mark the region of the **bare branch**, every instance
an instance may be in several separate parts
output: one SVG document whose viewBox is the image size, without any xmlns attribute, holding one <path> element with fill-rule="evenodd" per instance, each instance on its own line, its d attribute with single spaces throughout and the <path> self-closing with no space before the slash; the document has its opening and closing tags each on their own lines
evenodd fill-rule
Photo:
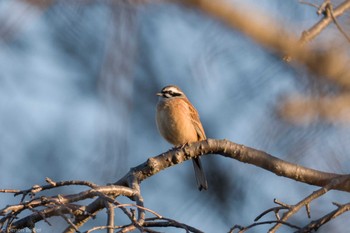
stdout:
<svg viewBox="0 0 350 233">
<path fill-rule="evenodd" d="M 288 209 L 288 210 L 277 223 L 275 227 L 285 224 L 286 220 L 303 206 L 307 206 L 311 201 L 327 192 L 328 190 L 333 189 L 350 192 L 350 184 L 349 175 L 345 175 L 318 171 L 287 162 L 261 151 L 231 142 L 227 140 L 220 140 L 208 139 L 203 141 L 192 143 L 151 158 L 142 164 L 133 168 L 123 177 L 118 181 L 111 185 L 103 186 L 98 186 L 76 194 L 36 198 L 16 205 L 7 206 L 0 211 L 3 214 L 8 214 L 0 221 L 0 225 L 8 222 L 9 229 L 16 230 L 26 227 L 33 228 L 33 224 L 41 220 L 54 216 L 60 216 L 63 214 L 69 214 L 75 217 L 75 221 L 69 224 L 65 232 L 74 232 L 99 211 L 106 208 L 106 202 L 113 204 L 115 208 L 121 208 L 131 221 L 130 225 L 117 227 L 123 232 L 130 232 L 137 228 L 141 231 L 152 231 L 144 227 L 157 225 L 170 226 L 178 225 L 174 221 L 151 223 L 145 219 L 145 211 L 148 211 L 156 215 L 159 220 L 164 220 L 165 218 L 158 214 L 144 207 L 144 202 L 140 192 L 140 183 L 144 180 L 167 168 L 199 156 L 207 154 L 217 154 L 243 162 L 251 164 L 272 172 L 279 176 L 283 176 L 300 182 L 323 187 L 295 205 L 291 206 L 275 200 L 276 204 L 281 205 L 277 208 L 271 209 L 258 216 L 257 220 L 269 212 L 274 211 L 277 217 L 278 212 L 283 209 Z M 130 213 L 125 207 L 126 205 L 118 202 L 114 199 L 120 195 L 128 197 L 135 202 L 138 213 L 136 218 L 132 208 Z M 39 207 L 44 205 L 45 208 L 26 217 L 13 222 L 14 217 L 26 209 Z M 75 202 L 95 197 L 99 197 L 86 207 L 73 204 Z M 37 186 L 20 193 L 33 192 L 39 192 L 43 191 L 42 186 Z M 118 229 L 111 225 L 111 219 L 107 227 L 109 229 Z M 58 183 L 50 181 L 50 187 Z M 61 182 L 61 184 L 71 184 L 68 182 Z"/>
<path fill-rule="evenodd" d="M 110 226 L 96 226 L 98 227 L 94 227 L 90 229 L 89 230 L 84 232 L 85 233 L 90 233 L 94 231 L 97 231 L 106 229 L 110 229 Z M 118 229 L 122 228 L 122 226 L 114 226 L 113 229 Z"/>
<path fill-rule="evenodd" d="M 258 216 L 254 221 L 258 220 L 263 216 L 272 211 L 277 212 L 283 209 L 288 209 L 288 211 L 284 213 L 281 219 L 277 217 L 277 220 L 269 221 L 264 221 L 255 223 L 245 227 L 237 225 L 231 228 L 231 233 L 235 229 L 239 229 L 239 232 L 244 232 L 249 229 L 261 225 L 275 223 L 275 225 L 267 232 L 274 233 L 280 226 L 285 225 L 294 228 L 298 229 L 299 233 L 305 232 L 317 231 L 321 226 L 345 212 L 350 210 L 350 203 L 343 205 L 336 203 L 334 203 L 338 208 L 330 213 L 317 220 L 313 221 L 304 227 L 302 228 L 289 223 L 287 220 L 304 206 L 306 207 L 306 211 L 309 218 L 310 218 L 310 209 L 309 204 L 314 200 L 323 195 L 334 187 L 340 184 L 346 180 L 344 179 L 335 179 L 328 185 L 314 192 L 310 195 L 295 205 L 288 205 L 279 201 L 275 200 L 273 201 L 280 206 L 268 209 Z"/>
<path fill-rule="evenodd" d="M 53 197 L 44 197 L 33 199 L 33 200 L 16 205 L 11 205 L 4 208 L 0 210 L 0 215 L 6 214 L 8 212 L 15 212 L 19 213 L 25 209 L 29 206 L 33 208 L 40 206 L 44 203 L 44 204 L 53 203 L 58 203 L 65 204 L 79 201 L 84 199 L 93 198 L 100 195 L 101 192 L 107 195 L 112 193 L 115 194 L 127 196 L 133 196 L 135 192 L 129 188 L 121 186 L 110 185 L 108 186 L 102 186 L 75 194 L 69 195 L 60 196 L 60 195 Z"/>
<path fill-rule="evenodd" d="M 282 209 L 288 209 L 288 211 L 284 213 L 281 219 L 278 218 L 278 221 L 281 221 L 281 223 L 278 223 L 269 230 L 269 232 L 273 233 L 274 232 L 285 222 L 293 215 L 299 211 L 303 206 L 305 206 L 308 217 L 310 217 L 310 215 L 309 204 L 314 200 L 323 195 L 330 190 L 340 185 L 345 181 L 347 180 L 346 176 L 341 178 L 332 180 L 332 182 L 331 182 L 324 187 L 314 192 L 305 198 L 295 205 L 287 205 L 278 201 L 274 200 L 274 202 L 282 206 L 284 208 Z M 262 213 L 269 213 L 266 211 Z M 260 218 L 261 215 L 257 216 Z M 274 208 L 270 209 L 268 210 L 274 210 L 272 209 Z M 279 210 L 283 208 L 277 209 Z"/>
<path fill-rule="evenodd" d="M 224 0 L 193 0 L 189 1 L 181 1 L 190 6 L 199 9 L 208 14 L 221 21 L 227 25 L 238 30 L 259 44 L 282 57 L 288 55 L 301 64 L 305 65 L 308 70 L 318 76 L 325 77 L 339 85 L 345 88 L 350 88 L 350 69 L 348 65 L 350 62 L 348 55 L 345 51 L 339 50 L 335 51 L 332 47 L 327 48 L 323 47 L 319 49 L 312 49 L 309 47 L 301 45 L 317 36 L 320 32 L 332 22 L 332 16 L 325 17 L 308 30 L 304 32 L 300 40 L 294 35 L 285 30 L 285 26 L 277 24 L 276 21 L 255 11 L 254 15 L 260 17 L 251 17 L 251 11 L 241 11 L 232 4 Z M 338 17 L 346 11 L 350 9 L 350 0 L 346 0 L 334 9 L 334 16 Z"/>
<path fill-rule="evenodd" d="M 317 36 L 333 21 L 335 21 L 336 18 L 340 16 L 346 11 L 350 9 L 350 1 L 346 0 L 335 8 L 330 11 L 329 10 L 330 3 L 324 2 L 319 8 L 318 12 L 322 11 L 326 13 L 322 14 L 325 16 L 317 23 L 309 29 L 303 32 L 302 36 L 300 40 L 302 44 L 304 44 L 312 40 Z"/>
<path fill-rule="evenodd" d="M 311 6 L 316 8 L 319 9 L 319 7 L 315 4 L 303 1 L 299 0 L 299 3 Z"/>
<path fill-rule="evenodd" d="M 297 232 L 303 233 L 312 232 L 313 230 L 316 231 L 323 225 L 333 219 L 346 212 L 350 210 L 350 203 L 349 203 L 342 205 L 338 206 L 338 208 L 330 213 L 317 220 L 313 221 L 309 224 L 304 227 Z"/>
<path fill-rule="evenodd" d="M 74 228 L 76 232 L 79 232 L 79 230 L 77 226 L 75 226 L 75 224 L 67 217 L 62 213 L 59 213 L 59 214 L 68 224 Z"/>
<path fill-rule="evenodd" d="M 165 218 L 156 212 L 148 208 L 134 204 L 130 203 L 126 203 L 128 204 L 119 204 L 115 206 L 117 208 L 129 206 L 133 206 L 139 208 L 140 208 L 151 213 L 156 216 L 156 217 L 160 219 L 164 219 Z"/>
<path fill-rule="evenodd" d="M 22 190 L 12 189 L 0 189 L 0 193 L 17 193 L 21 191 Z"/>
<path fill-rule="evenodd" d="M 343 178 L 347 181 L 333 188 L 338 190 L 350 192 L 350 184 L 349 175 L 345 175 L 318 171 L 287 162 L 261 151 L 231 142 L 227 140 L 222 140 L 206 139 L 208 140 L 188 144 L 181 148 L 175 150 L 171 150 L 155 157 L 150 158 L 145 162 L 136 167 L 130 169 L 130 171 L 122 178 L 113 184 L 118 185 L 128 185 L 130 178 L 131 180 L 136 179 L 139 183 L 146 179 L 171 166 L 178 164 L 195 157 L 207 154 L 219 154 L 229 158 L 232 158 L 242 162 L 251 164 L 272 172 L 279 176 L 283 176 L 291 179 L 305 183 L 322 187 L 325 186 L 334 179 Z M 93 215 L 103 208 L 103 202 L 99 199 L 87 206 L 87 211 Z M 82 225 L 90 216 L 84 216 L 80 220 Z M 68 230 L 65 232 L 73 232 L 73 229 Z M 75 222 L 76 225 L 81 223 Z"/>
<path fill-rule="evenodd" d="M 107 224 L 108 228 L 107 233 L 113 233 L 114 231 L 114 225 L 115 227 L 114 218 L 115 218 L 114 205 L 112 203 L 108 202 L 106 202 L 107 212 L 108 219 L 107 220 Z"/>
<path fill-rule="evenodd" d="M 158 173 L 166 168 L 183 162 L 201 155 L 210 154 L 217 154 L 243 162 L 251 164 L 272 172 L 279 176 L 283 176 L 297 181 L 322 187 L 330 183 L 333 179 L 342 177 L 348 179 L 350 176 L 347 175 L 323 172 L 307 168 L 299 165 L 284 161 L 265 152 L 234 143 L 227 140 L 222 140 L 208 139 L 203 141 L 192 143 L 176 150 L 172 150 L 160 155 L 148 159 L 145 163 L 133 168 L 121 179 L 114 184 L 117 185 L 124 185 L 129 177 L 136 177 L 139 182 L 141 182 L 145 179 Z M 334 188 L 335 189 L 350 192 L 350 181 L 345 182 L 345 183 Z"/>
<path fill-rule="evenodd" d="M 35 197 L 35 193 L 59 187 L 65 186 L 76 185 L 87 186 L 93 188 L 97 187 L 97 185 L 91 182 L 85 181 L 74 180 L 68 181 L 55 182 L 51 179 L 49 178 L 45 178 L 46 182 L 50 184 L 41 186 L 37 185 L 32 186 L 32 188 L 25 190 L 4 189 L 0 189 L 0 194 L 1 192 L 6 193 L 14 193 L 15 196 L 19 195 L 23 195 L 21 202 L 23 202 L 25 197 L 29 194 L 31 197 Z"/>
<path fill-rule="evenodd" d="M 334 16 L 334 12 L 333 7 L 331 3 L 330 2 L 327 6 L 327 11 L 329 11 L 330 16 L 331 14 L 332 20 L 333 20 L 335 25 L 336 25 L 338 29 L 343 35 L 347 40 L 350 44 L 350 38 L 340 25 L 335 15 Z"/>
<path fill-rule="evenodd" d="M 147 227 L 172 227 L 181 228 L 186 230 L 186 232 L 203 233 L 203 232 L 191 226 L 179 222 L 169 218 L 163 218 L 165 217 L 159 218 L 155 217 L 157 218 L 149 218 L 145 219 L 144 226 Z"/>
<path fill-rule="evenodd" d="M 80 208 L 76 208 L 76 206 L 72 205 L 67 208 L 67 204 L 94 197 L 104 195 L 110 195 L 112 194 L 116 196 L 121 195 L 132 197 L 135 195 L 134 191 L 131 189 L 126 187 L 113 185 L 107 186 L 102 186 L 75 194 L 67 195 L 59 195 L 51 197 L 44 197 L 33 199 L 33 200 L 16 205 L 11 205 L 4 208 L 0 211 L 1 214 L 9 213 L 7 212 L 18 214 L 29 207 L 33 208 L 50 204 L 53 204 L 53 206 L 33 214 L 17 221 L 11 224 L 11 230 L 21 229 L 25 227 L 30 227 L 34 223 L 40 221 L 45 218 L 62 214 L 69 214 L 73 213 L 74 216 L 83 216 L 92 217 L 92 215 L 86 213 L 85 209 Z M 73 224 L 71 226 L 73 229 L 81 227 L 79 225 Z M 7 221 L 5 218 L 3 221 Z"/>
<path fill-rule="evenodd" d="M 237 232 L 242 233 L 251 228 L 261 225 L 276 224 L 274 223 L 285 225 L 291 228 L 298 229 L 300 229 L 301 228 L 297 226 L 287 222 L 285 222 L 278 220 L 273 220 L 271 221 L 266 221 L 254 223 L 250 225 L 245 227 L 238 225 L 233 226 L 230 230 L 229 233 L 233 233 L 235 229 L 236 229 L 240 230 Z"/>
<path fill-rule="evenodd" d="M 271 212 L 274 212 L 276 216 L 276 219 L 279 220 L 280 220 L 278 213 L 281 210 L 285 209 L 289 209 L 288 207 L 280 206 L 276 207 L 273 207 L 263 212 L 254 219 L 255 222 L 259 220 L 261 218 L 267 214 Z"/>
</svg>

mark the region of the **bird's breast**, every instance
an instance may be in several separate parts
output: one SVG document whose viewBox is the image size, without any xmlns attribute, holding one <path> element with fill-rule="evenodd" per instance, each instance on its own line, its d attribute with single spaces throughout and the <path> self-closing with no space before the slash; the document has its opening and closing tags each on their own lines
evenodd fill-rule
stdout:
<svg viewBox="0 0 350 233">
<path fill-rule="evenodd" d="M 158 129 L 161 135 L 170 143 L 176 146 L 179 146 L 189 142 L 193 142 L 198 140 L 198 136 L 192 121 L 188 106 L 186 102 L 179 99 L 160 101 L 157 106 L 157 110 L 156 119 Z"/>
</svg>

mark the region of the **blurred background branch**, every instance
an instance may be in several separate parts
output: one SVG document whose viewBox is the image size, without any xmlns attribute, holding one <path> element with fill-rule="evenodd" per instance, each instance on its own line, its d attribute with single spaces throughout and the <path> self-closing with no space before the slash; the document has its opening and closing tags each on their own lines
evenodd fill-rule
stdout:
<svg viewBox="0 0 350 233">
<path fill-rule="evenodd" d="M 271 51 L 281 57 L 288 56 L 287 60 L 293 60 L 298 63 L 296 68 L 300 70 L 300 65 L 305 66 L 312 75 L 321 78 L 326 78 L 343 90 L 337 100 L 347 98 L 350 85 L 350 70 L 348 64 L 350 64 L 349 54 L 345 46 L 335 47 L 334 44 L 321 44 L 317 46 L 310 46 L 306 44 L 320 34 L 332 22 L 338 25 L 336 18 L 342 16 L 346 11 L 350 9 L 350 1 L 344 1 L 333 9 L 331 1 L 327 1 L 327 4 L 322 5 L 323 18 L 309 29 L 303 32 L 299 41 L 294 35 L 288 31 L 288 27 L 274 20 L 270 17 L 254 8 L 254 6 L 247 6 L 244 11 L 225 0 L 216 1 L 204 0 L 195 0 L 190 2 L 192 7 L 197 8 L 219 20 L 243 34 Z M 350 117 L 340 113 L 339 106 L 342 108 L 342 112 L 350 111 L 349 107 L 350 105 L 334 102 L 337 107 L 327 108 L 326 112 L 323 106 L 328 105 L 336 98 L 325 98 L 329 101 L 323 103 L 324 98 L 317 98 L 318 105 L 314 105 L 308 112 L 304 112 L 305 106 L 310 105 L 310 103 L 306 98 L 302 101 L 299 97 L 299 101 L 292 105 L 293 100 L 289 99 L 288 103 L 282 103 L 283 107 L 281 109 L 286 111 L 280 116 L 288 116 L 286 119 L 296 123 L 309 123 L 319 118 L 328 122 L 343 122 Z M 294 115 L 289 113 L 299 111 Z M 310 111 L 314 113 L 310 117 Z M 303 118 L 308 121 L 303 122 Z M 345 91 L 344 98 L 342 96 Z"/>
</svg>

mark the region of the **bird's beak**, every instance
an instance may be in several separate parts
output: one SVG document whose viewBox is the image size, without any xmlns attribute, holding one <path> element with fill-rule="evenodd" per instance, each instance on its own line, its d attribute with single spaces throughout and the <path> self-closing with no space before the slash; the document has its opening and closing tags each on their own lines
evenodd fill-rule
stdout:
<svg viewBox="0 0 350 233">
<path fill-rule="evenodd" d="M 164 94 L 160 93 L 156 93 L 157 96 L 162 96 Z"/>
</svg>

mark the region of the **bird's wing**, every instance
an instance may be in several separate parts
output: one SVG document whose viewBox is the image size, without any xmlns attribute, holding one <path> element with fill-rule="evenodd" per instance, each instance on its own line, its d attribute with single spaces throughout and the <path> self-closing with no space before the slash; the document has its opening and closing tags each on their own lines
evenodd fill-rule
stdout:
<svg viewBox="0 0 350 233">
<path fill-rule="evenodd" d="M 201 123 L 198 112 L 197 111 L 189 101 L 188 99 L 185 99 L 186 103 L 187 102 L 190 109 L 190 113 L 191 119 L 197 133 L 198 139 L 198 141 L 203 140 L 207 139 L 206 138 L 205 132 Z"/>
</svg>

